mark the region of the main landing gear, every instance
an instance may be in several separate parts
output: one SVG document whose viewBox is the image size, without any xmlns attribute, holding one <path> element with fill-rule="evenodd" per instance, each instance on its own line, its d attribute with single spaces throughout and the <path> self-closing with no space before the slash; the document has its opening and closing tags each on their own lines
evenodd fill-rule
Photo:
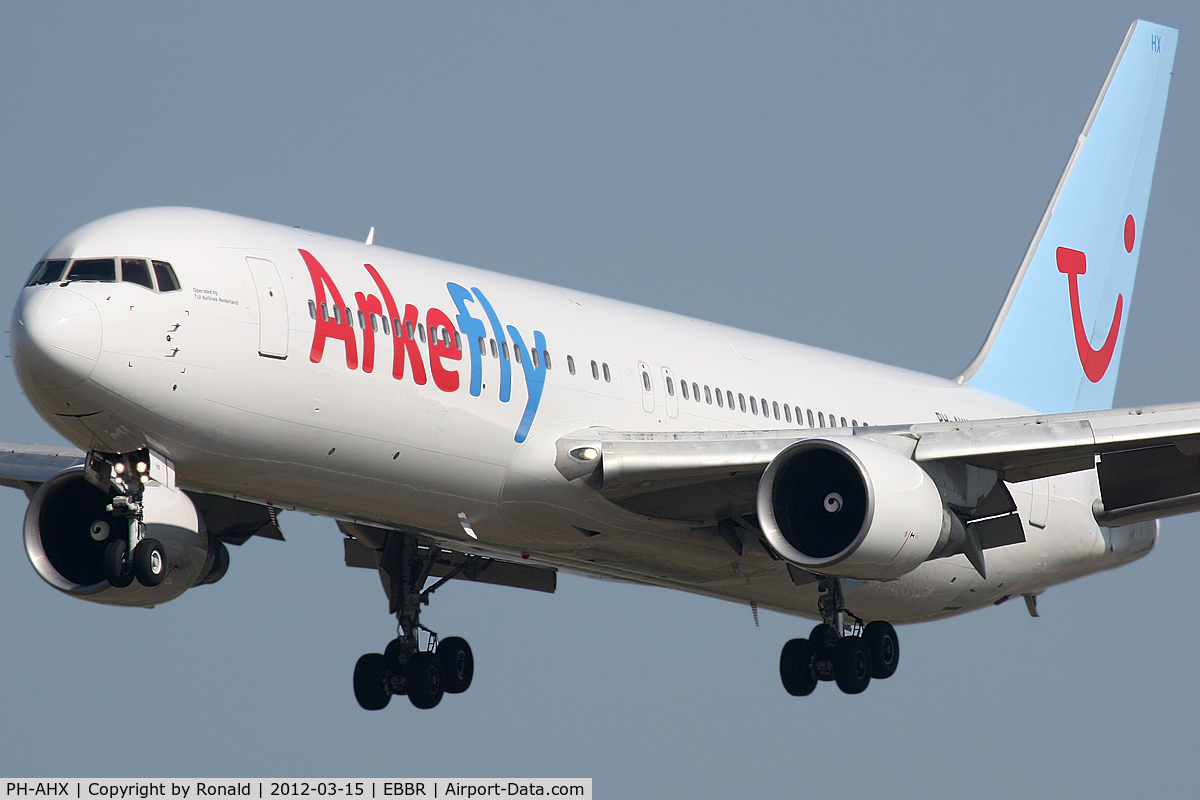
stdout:
<svg viewBox="0 0 1200 800">
<path fill-rule="evenodd" d="M 398 617 L 398 637 L 388 644 L 383 653 L 371 653 L 361 656 L 355 666 L 353 684 L 356 698 L 361 707 L 368 710 L 378 710 L 387 706 L 393 695 L 407 695 L 412 705 L 422 709 L 435 708 L 446 693 L 455 694 L 465 692 L 472 682 L 474 667 L 472 651 L 465 639 L 458 637 L 439 638 L 437 634 L 420 623 L 420 606 L 428 604 L 430 594 L 458 573 L 454 569 L 427 589 L 423 588 L 437 560 L 439 552 L 438 547 L 419 545 L 414 536 L 393 532 L 388 535 L 380 554 L 379 567 L 388 593 L 391 610 Z M 421 647 L 421 632 L 425 633 L 426 645 Z"/>
<path fill-rule="evenodd" d="M 166 576 L 167 564 L 162 544 L 156 539 L 146 536 L 142 501 L 145 483 L 149 480 L 149 456 L 144 450 L 125 455 L 107 455 L 94 452 L 89 454 L 87 468 L 90 478 L 98 485 L 111 488 L 117 492 L 105 510 L 116 520 L 124 520 L 127 531 L 124 536 L 118 531 L 112 531 L 108 520 L 100 519 L 92 523 L 90 533 L 96 541 L 108 540 L 103 557 L 104 576 L 111 585 L 118 588 L 129 587 L 135 578 L 142 586 L 151 587 L 160 585 Z"/>
<path fill-rule="evenodd" d="M 835 681 L 840 689 L 847 694 L 857 694 L 865 690 L 872 678 L 885 679 L 894 674 L 898 664 L 899 650 L 897 634 L 893 626 L 885 621 L 874 621 L 867 624 L 847 612 L 839 580 L 835 578 L 822 578 L 818 585 L 821 594 L 818 601 L 822 622 L 815 627 L 807 639 L 792 639 L 784 645 L 780 658 L 780 674 L 785 690 L 793 696 L 804 696 L 812 693 L 819 681 Z M 853 622 L 847 626 L 846 616 L 853 616 Z"/>
</svg>

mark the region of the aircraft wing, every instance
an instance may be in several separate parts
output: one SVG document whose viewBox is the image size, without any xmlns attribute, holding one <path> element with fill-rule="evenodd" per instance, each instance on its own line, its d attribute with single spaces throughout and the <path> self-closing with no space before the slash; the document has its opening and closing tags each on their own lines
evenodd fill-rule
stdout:
<svg viewBox="0 0 1200 800">
<path fill-rule="evenodd" d="M 32 496 L 39 485 L 65 469 L 83 464 L 85 457 L 84 452 L 72 447 L 60 447 L 0 442 L 0 485 L 21 489 L 28 496 Z"/>
<path fill-rule="evenodd" d="M 912 425 L 856 428 L 851 433 L 885 443 L 929 468 L 936 463 L 946 469 L 987 471 L 999 479 L 1011 483 L 1096 468 L 1103 502 L 1093 510 L 1099 523 L 1109 526 L 1200 510 L 1200 403 Z M 559 439 L 556 465 L 567 480 L 585 480 L 615 504 L 644 515 L 706 523 L 753 513 L 758 481 L 771 460 L 786 447 L 799 440 L 852 435 L 846 427 L 837 429 L 658 433 L 585 429 Z"/>
</svg>

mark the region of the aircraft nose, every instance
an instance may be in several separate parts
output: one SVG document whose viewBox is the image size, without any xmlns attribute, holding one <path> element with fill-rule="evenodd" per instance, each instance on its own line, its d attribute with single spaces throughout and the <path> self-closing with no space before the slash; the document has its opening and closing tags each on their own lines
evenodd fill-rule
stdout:
<svg viewBox="0 0 1200 800">
<path fill-rule="evenodd" d="M 101 353 L 102 325 L 98 308 L 91 300 L 70 289 L 56 287 L 31 293 L 17 310 L 12 330 L 13 358 L 19 375 L 30 378 L 37 387 L 46 390 L 66 389 L 77 385 L 90 376 Z"/>
</svg>

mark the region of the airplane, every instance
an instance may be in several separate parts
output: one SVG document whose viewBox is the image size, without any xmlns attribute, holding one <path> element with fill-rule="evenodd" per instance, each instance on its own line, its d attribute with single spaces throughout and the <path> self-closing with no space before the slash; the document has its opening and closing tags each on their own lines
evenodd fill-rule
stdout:
<svg viewBox="0 0 1200 800">
<path fill-rule="evenodd" d="M 148 607 L 225 577 L 233 547 L 255 536 L 281 539 L 280 509 L 331 516 L 342 534 L 345 565 L 376 570 L 401 632 L 379 652 L 362 655 L 352 674 L 356 700 L 375 711 L 399 694 L 424 710 L 470 688 L 475 658 L 464 638 L 439 635 L 420 621 L 433 592 L 458 579 L 553 593 L 559 572 L 683 590 L 817 621 L 810 633 L 783 643 L 778 667 L 785 692 L 804 697 L 828 680 L 850 695 L 894 674 L 900 657 L 896 625 L 949 617 L 1020 597 L 1032 615 L 1045 588 L 1141 558 L 1156 544 L 1159 517 L 1200 510 L 1200 404 L 1111 409 L 1177 38 L 1173 29 L 1138 20 L 1130 28 L 977 358 L 955 379 L 939 378 L 660 311 L 376 246 L 313 232 L 194 208 L 150 208 L 119 213 L 81 227 L 49 248 L 20 292 L 11 325 L 11 353 L 21 387 L 38 413 L 75 447 L 0 444 L 0 481 L 29 495 L 23 542 L 34 569 L 54 589 L 94 603 Z"/>
</svg>

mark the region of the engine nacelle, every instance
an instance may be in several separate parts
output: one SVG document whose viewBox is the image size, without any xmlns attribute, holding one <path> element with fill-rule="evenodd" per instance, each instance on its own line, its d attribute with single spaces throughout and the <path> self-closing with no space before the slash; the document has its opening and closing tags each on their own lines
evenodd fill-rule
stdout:
<svg viewBox="0 0 1200 800">
<path fill-rule="evenodd" d="M 117 605 L 151 606 L 173 599 L 193 586 L 218 581 L 229 564 L 225 545 L 208 535 L 202 518 L 184 491 L 153 484 L 146 486 L 142 500 L 146 536 L 160 540 L 169 567 L 161 585 L 147 588 L 136 581 L 126 588 L 114 588 L 105 577 L 102 558 L 110 537 L 128 535 L 128 522 L 106 510 L 113 497 L 86 480 L 82 466 L 68 469 L 45 482 L 32 497 L 24 519 L 25 549 L 36 571 L 50 585 L 70 595 L 95 602 Z"/>
<path fill-rule="evenodd" d="M 893 579 L 911 571 L 929 558 L 941 539 L 944 517 L 942 497 L 930 477 L 912 460 L 884 445 L 857 437 L 834 437 L 800 441 L 779 452 L 761 477 L 757 497 L 758 522 L 770 546 L 781 558 L 806 570 L 832 576 L 865 579 Z"/>
</svg>

